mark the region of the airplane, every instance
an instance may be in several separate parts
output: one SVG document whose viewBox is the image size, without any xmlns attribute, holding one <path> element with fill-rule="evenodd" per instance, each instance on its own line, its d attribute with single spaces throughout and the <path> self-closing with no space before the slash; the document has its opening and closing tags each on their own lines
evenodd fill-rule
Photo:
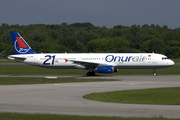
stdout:
<svg viewBox="0 0 180 120">
<path fill-rule="evenodd" d="M 89 70 L 86 75 L 89 76 L 94 76 L 96 72 L 97 73 L 113 73 L 118 72 L 118 69 L 153 69 L 153 75 L 156 76 L 156 69 L 170 67 L 174 65 L 174 62 L 164 55 L 155 53 L 65 53 L 36 53 L 21 36 L 18 32 L 14 31 L 11 32 L 10 32 L 15 53 L 15 55 L 10 55 L 9 54 L 8 59 L 24 63 L 31 65 L 48 68 L 65 69 L 82 69 Z"/>
</svg>

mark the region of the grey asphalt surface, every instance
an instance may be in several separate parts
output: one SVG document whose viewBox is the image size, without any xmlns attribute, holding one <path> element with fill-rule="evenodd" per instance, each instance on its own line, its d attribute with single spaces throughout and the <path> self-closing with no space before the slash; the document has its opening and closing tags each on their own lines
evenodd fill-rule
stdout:
<svg viewBox="0 0 180 120">
<path fill-rule="evenodd" d="M 88 100 L 83 98 L 82 99 L 83 95 L 95 92 L 101 92 L 122 90 L 141 89 L 149 88 L 172 87 L 180 87 L 180 75 L 168 75 L 150 76 L 152 75 L 138 76 L 140 75 L 135 76 L 131 75 L 132 76 L 121 75 L 123 76 L 96 76 L 91 78 L 108 79 L 121 79 L 122 81 L 99 82 L 77 83 L 69 83 L 47 84 L 25 85 L 0 85 L 0 112 L 11 112 L 34 113 L 38 113 L 61 114 L 73 115 L 94 116 L 113 116 L 134 117 L 132 116 L 139 117 L 159 117 L 176 118 L 180 118 L 180 105 L 153 105 L 131 104 L 111 103 Z M 10 76 L 13 77 L 46 77 L 44 76 L 35 75 L 33 76 Z M 89 78 L 83 76 L 56 76 L 59 77 L 64 77 Z M 0 76 L 1 77 L 10 77 L 9 75 L 5 76 Z"/>
</svg>

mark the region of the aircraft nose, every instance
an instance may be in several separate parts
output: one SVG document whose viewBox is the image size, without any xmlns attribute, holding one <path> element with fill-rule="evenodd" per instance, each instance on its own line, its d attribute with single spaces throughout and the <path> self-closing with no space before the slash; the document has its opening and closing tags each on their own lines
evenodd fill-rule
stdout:
<svg viewBox="0 0 180 120">
<path fill-rule="evenodd" d="M 170 60 L 169 62 L 170 63 L 168 64 L 173 66 L 175 64 L 174 61 Z"/>
</svg>

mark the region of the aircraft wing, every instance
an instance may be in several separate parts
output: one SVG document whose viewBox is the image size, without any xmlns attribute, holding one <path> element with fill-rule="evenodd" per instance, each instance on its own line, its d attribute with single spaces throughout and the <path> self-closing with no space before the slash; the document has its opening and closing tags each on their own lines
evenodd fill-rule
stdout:
<svg viewBox="0 0 180 120">
<path fill-rule="evenodd" d="M 70 60 L 65 59 L 65 61 L 69 61 L 79 65 L 85 66 L 87 68 L 85 69 L 93 68 L 93 69 L 99 66 L 107 65 L 108 64 L 103 64 L 95 62 L 84 61 Z"/>
</svg>

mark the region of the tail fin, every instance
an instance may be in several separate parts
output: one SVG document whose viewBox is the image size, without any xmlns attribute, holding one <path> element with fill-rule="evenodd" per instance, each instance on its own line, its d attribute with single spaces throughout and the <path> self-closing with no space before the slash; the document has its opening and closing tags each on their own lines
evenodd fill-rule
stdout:
<svg viewBox="0 0 180 120">
<path fill-rule="evenodd" d="M 15 54 L 36 54 L 36 52 L 34 52 L 31 48 L 21 36 L 18 32 L 14 31 L 12 32 L 10 32 L 13 44 L 15 52 Z"/>
</svg>

